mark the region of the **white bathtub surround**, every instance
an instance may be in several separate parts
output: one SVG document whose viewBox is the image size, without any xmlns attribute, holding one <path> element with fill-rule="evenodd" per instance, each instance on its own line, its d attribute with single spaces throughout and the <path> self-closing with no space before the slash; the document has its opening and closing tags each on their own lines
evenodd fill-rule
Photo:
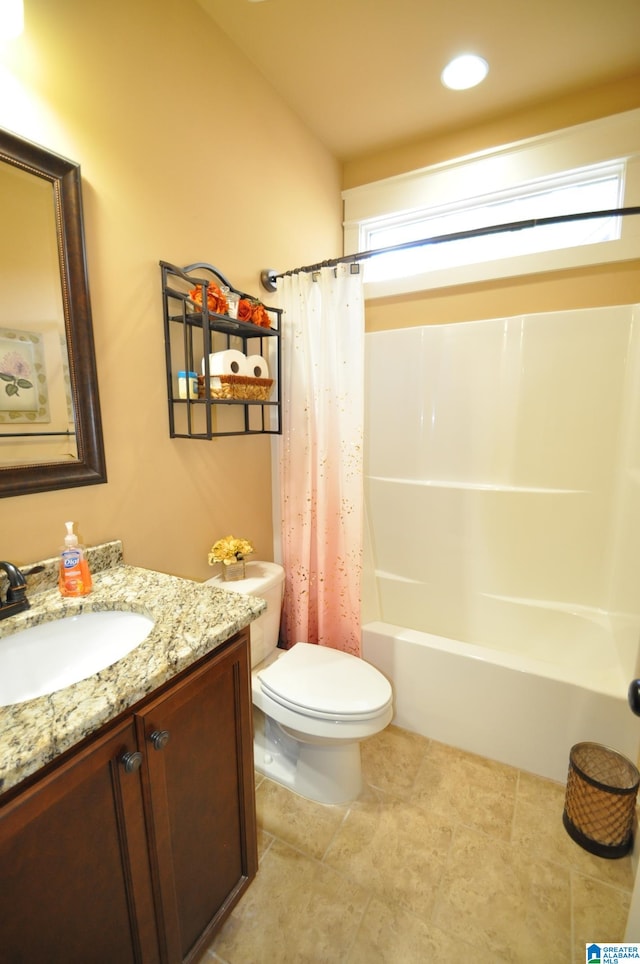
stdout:
<svg viewBox="0 0 640 964">
<path fill-rule="evenodd" d="M 626 706 L 626 687 L 638 671 L 640 556 L 640 312 L 637 306 L 623 306 L 368 334 L 367 348 L 365 488 L 367 523 L 363 655 L 393 679 L 398 723 L 439 740 L 557 779 L 565 779 L 570 745 L 583 739 L 606 743 L 636 760 L 640 727 Z"/>
</svg>

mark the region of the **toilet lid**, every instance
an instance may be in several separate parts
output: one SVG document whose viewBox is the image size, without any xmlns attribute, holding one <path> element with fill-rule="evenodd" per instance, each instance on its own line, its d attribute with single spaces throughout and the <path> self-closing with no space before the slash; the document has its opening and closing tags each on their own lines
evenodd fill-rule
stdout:
<svg viewBox="0 0 640 964">
<path fill-rule="evenodd" d="M 377 669 L 363 660 L 335 649 L 307 643 L 298 643 L 257 674 L 264 693 L 277 702 L 298 712 L 323 718 L 345 721 L 364 720 L 376 716 L 391 703 L 392 691 L 389 682 Z"/>
</svg>

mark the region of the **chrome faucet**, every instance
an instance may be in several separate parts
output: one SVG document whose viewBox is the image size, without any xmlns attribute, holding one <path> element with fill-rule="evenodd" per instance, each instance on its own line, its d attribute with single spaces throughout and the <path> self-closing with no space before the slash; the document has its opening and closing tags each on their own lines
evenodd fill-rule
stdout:
<svg viewBox="0 0 640 964">
<path fill-rule="evenodd" d="M 13 564 L 8 562 L 0 561 L 0 568 L 6 572 L 9 583 L 5 602 L 0 599 L 0 619 L 2 619 L 29 608 L 30 604 L 26 595 L 27 586 L 25 578 L 21 570 Z"/>
</svg>

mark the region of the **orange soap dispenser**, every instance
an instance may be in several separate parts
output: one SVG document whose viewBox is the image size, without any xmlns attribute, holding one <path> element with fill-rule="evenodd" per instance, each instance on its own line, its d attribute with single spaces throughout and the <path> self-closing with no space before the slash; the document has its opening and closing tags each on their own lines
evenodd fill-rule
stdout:
<svg viewBox="0 0 640 964">
<path fill-rule="evenodd" d="M 80 597 L 89 594 L 92 589 L 92 580 L 83 546 L 78 545 L 78 539 L 73 530 L 73 522 L 65 522 L 67 533 L 64 539 L 64 545 L 61 550 L 60 556 L 59 587 L 61 594 L 68 597 Z"/>
</svg>

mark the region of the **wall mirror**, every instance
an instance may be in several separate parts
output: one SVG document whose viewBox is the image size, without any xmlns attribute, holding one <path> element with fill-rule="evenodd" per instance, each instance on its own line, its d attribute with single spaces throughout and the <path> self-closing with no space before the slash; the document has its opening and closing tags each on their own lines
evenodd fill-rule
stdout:
<svg viewBox="0 0 640 964">
<path fill-rule="evenodd" d="M 79 165 L 0 128 L 0 209 L 3 229 L 0 233 L 0 497 L 106 482 L 106 473 L 85 250 L 80 169 Z"/>
</svg>

